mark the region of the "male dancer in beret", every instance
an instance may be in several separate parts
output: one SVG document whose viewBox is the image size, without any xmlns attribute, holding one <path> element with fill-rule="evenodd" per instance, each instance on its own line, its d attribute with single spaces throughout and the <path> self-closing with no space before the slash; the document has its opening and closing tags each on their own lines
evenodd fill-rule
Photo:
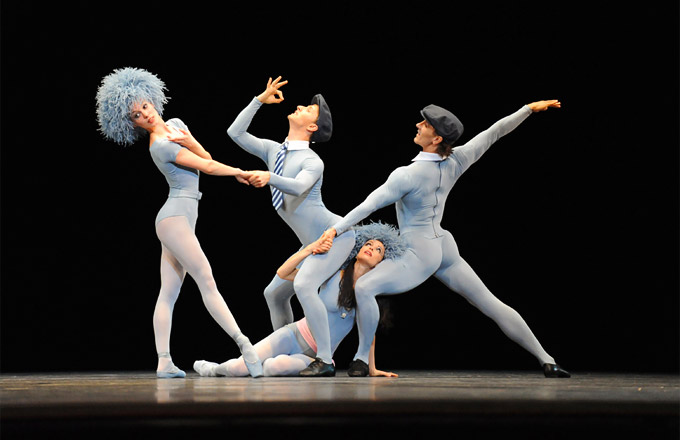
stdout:
<svg viewBox="0 0 680 440">
<path fill-rule="evenodd" d="M 496 322 L 505 334 L 535 356 L 543 367 L 545 377 L 570 377 L 569 373 L 562 369 L 543 348 L 520 315 L 495 297 L 460 255 L 452 234 L 440 227 L 446 198 L 458 178 L 496 141 L 514 129 L 532 113 L 560 107 L 559 100 L 532 102 L 497 122 L 465 144 L 454 149 L 452 145 L 463 132 L 463 126 L 456 116 L 441 107 L 429 105 L 421 111 L 424 120 L 416 125 L 418 130 L 413 142 L 423 148 L 410 165 L 398 168 L 390 175 L 385 183 L 370 194 L 364 201 L 324 234 L 327 239 L 340 238 L 345 231 L 377 210 L 391 204 L 395 204 L 399 229 L 410 248 L 401 258 L 384 262 L 359 280 L 355 287 L 359 336 L 359 347 L 349 370 L 350 376 L 366 376 L 368 355 L 378 322 L 379 312 L 375 297 L 381 294 L 397 294 L 413 289 L 433 275 Z"/>
<path fill-rule="evenodd" d="M 282 143 L 256 137 L 246 132 L 255 114 L 262 105 L 283 102 L 283 95 L 280 88 L 288 82 L 279 77 L 274 80 L 270 78 L 265 91 L 255 98 L 237 117 L 228 130 L 229 136 L 246 151 L 257 156 L 267 164 L 268 171 L 253 171 L 249 183 L 256 187 L 271 186 L 272 203 L 277 212 L 294 232 L 304 247 L 317 240 L 324 231 L 339 221 L 341 217 L 329 211 L 323 204 L 321 190 L 324 165 L 322 160 L 310 147 L 310 143 L 329 141 L 332 133 L 332 118 L 329 108 L 322 95 L 317 94 L 310 105 L 297 107 L 296 111 L 288 116 L 289 130 L 286 140 Z M 325 307 L 318 294 L 319 287 L 338 270 L 355 246 L 354 233 L 351 229 L 336 241 L 336 245 L 327 253 L 314 254 L 305 259 L 294 281 L 286 281 L 276 275 L 264 291 L 274 331 L 294 321 L 290 300 L 295 293 L 304 311 L 310 330 L 317 344 L 317 357 L 308 367 L 300 372 L 300 376 L 335 376 L 335 370 L 331 357 L 331 345 L 328 319 Z"/>
</svg>

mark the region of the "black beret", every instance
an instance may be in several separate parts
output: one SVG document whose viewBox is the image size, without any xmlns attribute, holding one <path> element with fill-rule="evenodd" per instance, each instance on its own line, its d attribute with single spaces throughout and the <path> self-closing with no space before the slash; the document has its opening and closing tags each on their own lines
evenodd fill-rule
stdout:
<svg viewBox="0 0 680 440">
<path fill-rule="evenodd" d="M 325 100 L 321 94 L 318 94 L 313 97 L 311 104 L 316 104 L 319 108 L 319 116 L 317 122 L 318 130 L 313 133 L 310 139 L 313 142 L 326 142 L 331 138 L 333 126 L 330 110 Z"/>
<path fill-rule="evenodd" d="M 450 111 L 432 104 L 427 106 L 421 111 L 421 115 L 433 126 L 438 135 L 442 137 L 447 144 L 451 145 L 462 135 L 464 128 L 460 120 L 453 114 Z"/>
</svg>

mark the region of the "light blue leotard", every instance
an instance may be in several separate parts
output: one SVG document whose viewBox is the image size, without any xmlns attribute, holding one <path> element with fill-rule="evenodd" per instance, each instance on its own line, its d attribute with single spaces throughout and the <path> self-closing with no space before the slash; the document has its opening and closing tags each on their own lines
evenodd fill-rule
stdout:
<svg viewBox="0 0 680 440">
<path fill-rule="evenodd" d="M 494 142 L 514 129 L 532 113 L 528 106 L 524 106 L 516 112 L 500 120 L 465 144 L 454 149 L 451 155 L 445 159 L 433 153 L 420 153 L 411 165 L 398 168 L 392 172 L 385 183 L 374 191 L 359 205 L 333 226 L 339 235 L 375 211 L 390 204 L 395 204 L 399 229 L 410 249 L 400 258 L 384 262 L 357 281 L 355 288 L 358 309 L 359 347 L 355 358 L 368 362 L 368 354 L 378 322 L 379 314 L 375 296 L 381 294 L 395 294 L 411 290 L 433 275 L 451 289 L 463 296 L 472 304 L 494 320 L 508 336 L 537 357 L 540 363 L 554 363 L 554 359 L 547 354 L 519 314 L 496 298 L 486 287 L 459 253 L 453 236 L 440 226 L 447 196 L 458 179 Z"/>
<path fill-rule="evenodd" d="M 329 324 L 331 343 L 331 354 L 335 353 L 336 349 L 342 341 L 350 332 L 354 326 L 355 315 L 356 315 L 355 309 L 348 310 L 338 305 L 338 298 L 340 291 L 340 283 L 343 271 L 338 270 L 332 277 L 321 286 L 319 296 L 326 308 Z M 297 329 L 298 321 L 286 326 L 293 332 L 301 348 L 301 353 L 315 358 L 315 354 L 301 335 Z"/>
<path fill-rule="evenodd" d="M 321 193 L 324 164 L 320 157 L 310 148 L 295 150 L 289 150 L 286 154 L 281 175 L 277 175 L 272 172 L 281 143 L 256 137 L 247 132 L 252 119 L 262 104 L 257 98 L 253 98 L 249 105 L 238 115 L 228 130 L 228 134 L 241 148 L 263 160 L 270 171 L 269 185 L 282 191 L 284 195 L 283 206 L 276 211 L 297 236 L 303 247 L 316 240 L 333 224 L 340 220 L 339 216 L 329 211 L 323 203 Z M 294 321 L 290 298 L 295 294 L 298 298 L 318 346 L 318 357 L 327 363 L 331 363 L 330 339 L 327 314 L 318 294 L 318 290 L 323 283 L 333 275 L 346 259 L 354 246 L 354 231 L 348 231 L 347 236 L 335 242 L 329 253 L 313 255 L 305 259 L 293 282 L 274 277 L 264 292 L 274 330 Z"/>
<path fill-rule="evenodd" d="M 198 170 L 178 165 L 174 162 L 178 153 L 183 147 L 164 138 L 158 138 L 150 147 L 149 151 L 154 162 L 166 179 L 170 189 L 168 199 L 158 213 L 155 221 L 156 225 L 165 218 L 175 216 L 186 216 L 191 226 L 195 227 L 198 215 L 198 201 L 201 197 L 198 187 L 200 174 Z M 187 126 L 178 118 L 167 120 L 166 125 L 187 130 Z"/>
</svg>

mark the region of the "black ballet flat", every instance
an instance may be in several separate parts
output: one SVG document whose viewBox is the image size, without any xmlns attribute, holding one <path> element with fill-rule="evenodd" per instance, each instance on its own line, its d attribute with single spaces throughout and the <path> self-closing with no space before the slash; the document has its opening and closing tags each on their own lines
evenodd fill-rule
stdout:
<svg viewBox="0 0 680 440">
<path fill-rule="evenodd" d="M 350 362 L 348 372 L 349 377 L 364 377 L 368 376 L 369 372 L 369 368 L 367 364 L 363 361 L 359 359 Z"/>
<path fill-rule="evenodd" d="M 553 364 L 545 363 L 543 366 L 544 374 L 546 378 L 567 378 L 571 377 L 570 373 L 563 369 L 557 364 Z"/>
<path fill-rule="evenodd" d="M 299 372 L 299 376 L 304 377 L 331 377 L 335 376 L 335 368 L 333 364 L 324 363 L 321 359 L 317 358 L 304 369 Z"/>
</svg>

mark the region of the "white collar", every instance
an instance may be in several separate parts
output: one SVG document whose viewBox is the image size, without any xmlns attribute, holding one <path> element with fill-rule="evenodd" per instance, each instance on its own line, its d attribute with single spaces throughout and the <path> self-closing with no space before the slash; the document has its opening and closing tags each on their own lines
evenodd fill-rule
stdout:
<svg viewBox="0 0 680 440">
<path fill-rule="evenodd" d="M 309 149 L 309 141 L 297 140 L 290 140 L 286 139 L 288 146 L 287 150 L 290 151 Z"/>
<path fill-rule="evenodd" d="M 411 161 L 441 161 L 445 159 L 437 153 L 430 153 L 422 151 Z"/>
</svg>

